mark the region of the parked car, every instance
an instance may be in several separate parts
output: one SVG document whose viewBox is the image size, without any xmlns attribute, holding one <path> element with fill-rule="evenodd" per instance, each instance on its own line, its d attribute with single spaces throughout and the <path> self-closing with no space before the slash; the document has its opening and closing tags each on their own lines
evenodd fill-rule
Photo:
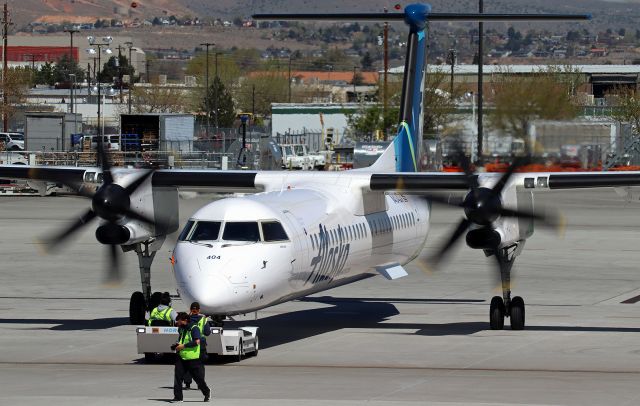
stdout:
<svg viewBox="0 0 640 406">
<path fill-rule="evenodd" d="M 113 150 L 117 151 L 121 150 L 121 146 L 120 141 L 121 140 L 120 135 L 116 134 L 114 135 L 103 135 L 103 146 L 105 150 Z M 90 136 L 83 136 L 82 143 L 83 148 L 86 147 L 86 141 L 84 140 L 90 139 L 91 141 L 90 145 L 90 149 L 93 150 L 97 149 L 97 144 L 99 139 L 97 135 Z"/>
<path fill-rule="evenodd" d="M 0 133 L 0 142 L 4 143 L 5 150 L 12 151 L 20 151 L 24 150 L 24 135 L 20 133 Z"/>
</svg>

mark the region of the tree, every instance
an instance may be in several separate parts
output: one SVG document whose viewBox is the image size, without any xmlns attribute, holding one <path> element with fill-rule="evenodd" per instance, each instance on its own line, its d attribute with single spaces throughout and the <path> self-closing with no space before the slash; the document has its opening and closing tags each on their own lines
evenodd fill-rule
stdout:
<svg viewBox="0 0 640 406">
<path fill-rule="evenodd" d="M 364 79 L 363 75 L 359 72 L 356 72 L 353 76 L 351 81 L 350 84 L 354 85 L 359 86 L 364 84 Z"/>
<path fill-rule="evenodd" d="M 57 83 L 70 82 L 71 80 L 69 74 L 76 74 L 76 82 L 81 82 L 84 80 L 85 74 L 84 70 L 82 70 L 75 59 L 70 59 L 68 55 L 64 54 L 57 62 L 53 68 L 54 84 Z"/>
<path fill-rule="evenodd" d="M 219 77 L 215 77 L 212 84 L 210 85 L 201 107 L 203 111 L 207 112 L 214 121 L 217 113 L 218 118 L 217 123 L 219 127 L 232 127 L 236 116 L 236 111 L 233 99 L 230 93 Z"/>
<path fill-rule="evenodd" d="M 437 134 L 449 124 L 457 106 L 456 100 L 462 95 L 462 90 L 460 86 L 453 86 L 453 94 L 450 93 L 451 88 L 450 77 L 444 68 L 439 68 L 428 71 L 425 81 L 425 87 L 423 99 L 424 116 L 423 129 L 424 138 L 430 138 Z"/>
<path fill-rule="evenodd" d="M 218 54 L 217 75 L 225 86 L 226 87 L 230 87 L 237 83 L 240 76 L 241 72 L 233 57 L 225 54 Z M 205 85 L 206 57 L 206 52 L 201 52 L 189 61 L 187 67 L 186 72 L 187 74 L 197 76 L 200 80 L 200 84 Z M 214 50 L 210 50 L 209 55 L 209 84 L 211 84 L 213 79 L 216 74 L 216 59 Z"/>
<path fill-rule="evenodd" d="M 271 114 L 271 103 L 284 102 L 288 102 L 288 79 L 287 74 L 272 70 L 270 71 L 256 72 L 255 75 L 245 78 L 241 83 L 236 96 L 240 108 L 244 111 L 249 112 L 253 112 L 257 115 L 267 116 Z"/>
<path fill-rule="evenodd" d="M 623 88 L 619 88 L 614 91 L 616 97 L 615 108 L 612 113 L 612 116 L 617 120 L 630 123 L 636 135 L 640 134 L 640 93 L 635 89 Z"/>
<path fill-rule="evenodd" d="M 27 68 L 9 68 L 6 73 L 4 88 L 2 89 L 3 93 L 7 95 L 7 106 L 0 102 L 0 115 L 6 116 L 9 121 L 15 114 L 17 109 L 16 105 L 25 102 L 27 90 L 31 81 L 31 70 Z"/>
<path fill-rule="evenodd" d="M 118 82 L 113 78 L 119 78 L 120 72 L 123 75 L 130 75 L 132 78 L 134 73 L 134 68 L 130 65 L 128 60 L 125 55 L 118 56 L 111 56 L 104 64 L 99 74 L 99 78 L 100 82 L 105 83 Z M 115 61 L 118 60 L 118 63 Z"/>
<path fill-rule="evenodd" d="M 372 69 L 373 65 L 373 60 L 369 52 L 367 50 L 361 59 L 361 65 L 364 70 L 368 70 Z"/>
<path fill-rule="evenodd" d="M 35 84 L 40 84 L 52 86 L 55 85 L 54 65 L 50 62 L 46 62 L 38 69 L 37 69 L 34 75 L 34 80 Z"/>
<path fill-rule="evenodd" d="M 132 101 L 132 108 L 135 113 L 185 113 L 190 111 L 190 91 L 181 88 L 165 86 L 161 86 L 156 82 L 146 86 L 137 85 L 131 89 Z"/>
<path fill-rule="evenodd" d="M 489 124 L 494 128 L 526 141 L 529 127 L 532 122 L 538 119 L 557 120 L 574 118 L 579 110 L 576 101 L 576 91 L 582 80 L 582 75 L 576 70 L 570 67 L 559 68 L 555 67 L 549 67 L 526 75 L 517 75 L 505 70 L 496 76 L 492 84 L 494 93 L 493 101 L 494 109 L 489 115 Z"/>
</svg>

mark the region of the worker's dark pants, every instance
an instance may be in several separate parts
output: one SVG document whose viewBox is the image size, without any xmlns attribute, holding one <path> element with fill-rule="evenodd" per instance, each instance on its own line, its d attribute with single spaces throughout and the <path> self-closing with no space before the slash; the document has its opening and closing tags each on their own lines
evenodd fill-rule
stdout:
<svg viewBox="0 0 640 406">
<path fill-rule="evenodd" d="M 205 364 L 208 358 L 208 355 L 206 351 L 206 346 L 201 346 L 200 358 L 201 368 L 201 374 L 203 381 L 205 378 Z M 184 381 L 185 385 L 191 385 L 192 381 L 192 377 L 189 371 L 187 371 L 184 375 Z"/>
<path fill-rule="evenodd" d="M 182 383 L 187 372 L 190 374 L 197 384 L 203 395 L 207 395 L 209 393 L 209 389 L 205 381 L 202 372 L 204 368 L 200 360 L 184 360 L 178 355 L 176 358 L 174 378 L 174 398 L 181 400 L 183 399 L 183 394 Z"/>
</svg>

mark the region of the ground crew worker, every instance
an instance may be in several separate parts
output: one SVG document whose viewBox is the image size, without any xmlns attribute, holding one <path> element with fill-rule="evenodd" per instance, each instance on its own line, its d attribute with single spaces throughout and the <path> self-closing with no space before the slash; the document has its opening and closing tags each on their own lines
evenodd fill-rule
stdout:
<svg viewBox="0 0 640 406">
<path fill-rule="evenodd" d="M 170 293 L 166 292 L 162 294 L 160 301 L 161 304 L 152 310 L 148 322 L 148 326 L 170 326 L 174 325 L 176 319 L 177 313 L 175 310 L 170 307 L 171 299 L 169 294 Z"/>
<path fill-rule="evenodd" d="M 198 302 L 193 302 L 190 307 L 190 322 L 196 324 L 200 330 L 201 340 L 200 349 L 201 373 L 204 380 L 205 376 L 205 364 L 208 358 L 208 355 L 206 349 L 207 344 L 205 338 L 211 334 L 211 329 L 209 324 L 205 315 L 200 314 L 200 306 Z M 185 384 L 185 389 L 190 389 L 192 379 L 190 374 L 186 372 L 184 380 Z"/>
<path fill-rule="evenodd" d="M 211 391 L 201 374 L 200 347 L 200 332 L 198 327 L 195 323 L 190 323 L 190 318 L 187 313 L 181 312 L 177 315 L 176 324 L 179 329 L 179 340 L 171 347 L 177 352 L 174 374 L 174 401 L 178 402 L 183 400 L 183 392 L 182 383 L 186 372 L 190 373 L 204 396 L 204 401 L 209 402 Z"/>
</svg>

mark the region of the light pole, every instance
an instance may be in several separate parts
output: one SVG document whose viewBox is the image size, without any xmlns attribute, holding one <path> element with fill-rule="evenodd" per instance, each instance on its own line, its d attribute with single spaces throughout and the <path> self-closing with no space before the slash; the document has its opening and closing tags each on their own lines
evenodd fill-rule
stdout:
<svg viewBox="0 0 640 406">
<path fill-rule="evenodd" d="M 209 137 L 210 117 L 209 96 L 208 98 L 209 84 L 209 49 L 211 46 L 215 46 L 215 43 L 210 43 L 208 42 L 199 44 L 206 47 L 206 52 L 205 75 L 205 105 L 206 111 L 206 134 L 207 140 Z M 217 74 L 217 68 L 216 70 L 216 76 Z"/>
<path fill-rule="evenodd" d="M 218 113 L 219 113 L 218 108 L 218 88 L 216 85 L 214 88 L 214 111 L 215 113 L 214 122 L 216 130 L 216 134 L 218 131 L 219 122 Z M 214 53 L 215 59 L 215 70 L 214 72 L 215 76 L 215 80 L 220 81 L 219 77 L 218 64 L 218 55 L 220 55 L 223 53 L 217 52 Z"/>
<path fill-rule="evenodd" d="M 73 63 L 75 62 L 75 58 L 73 56 L 73 35 L 81 31 L 74 29 L 65 29 L 64 31 L 65 33 L 69 33 L 70 37 L 69 58 L 69 76 L 71 76 Z M 73 93 L 74 92 L 70 91 L 70 109 L 73 114 L 74 109 L 73 102 Z M 75 74 L 74 77 L 75 79 Z"/>
<path fill-rule="evenodd" d="M 353 85 L 354 101 L 357 102 L 358 102 L 357 91 L 356 87 L 357 75 L 357 66 L 354 66 L 353 69 L 353 80 L 352 78 Z"/>
<path fill-rule="evenodd" d="M 109 47 L 112 42 L 112 37 L 108 36 L 102 38 L 102 42 L 96 42 L 96 38 L 90 35 L 87 39 L 89 44 L 92 48 L 87 49 L 88 54 L 93 55 L 97 54 L 98 62 L 98 70 L 96 73 L 94 67 L 94 73 L 96 78 L 97 88 L 98 101 L 97 106 L 97 118 L 98 122 L 97 128 L 98 136 L 103 136 L 100 125 L 101 121 L 101 109 L 100 105 L 101 97 L 101 87 L 99 75 L 101 71 L 101 59 L 102 47 L 108 47 L 103 51 L 109 55 L 113 53 Z M 103 140 L 99 137 L 98 141 L 100 142 Z M 94 47 L 97 47 L 97 52 Z"/>
<path fill-rule="evenodd" d="M 131 101 L 132 91 L 134 79 L 133 77 L 134 69 L 131 69 L 133 65 L 132 64 L 132 51 L 133 43 L 129 41 L 128 41 L 124 43 L 127 46 L 128 50 L 128 59 L 129 73 L 128 96 L 128 114 L 131 114 L 131 110 L 132 106 Z"/>
</svg>

